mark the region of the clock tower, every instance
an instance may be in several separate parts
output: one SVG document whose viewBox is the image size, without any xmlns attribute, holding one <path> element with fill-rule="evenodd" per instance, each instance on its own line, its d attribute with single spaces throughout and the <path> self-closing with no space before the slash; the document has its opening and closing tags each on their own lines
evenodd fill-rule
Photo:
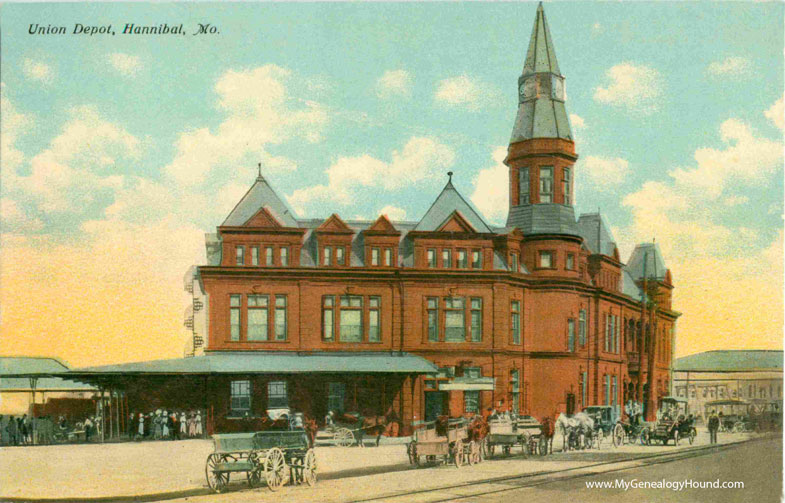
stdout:
<svg viewBox="0 0 785 503">
<path fill-rule="evenodd" d="M 510 209 L 506 225 L 518 227 L 524 234 L 578 235 L 573 207 L 574 201 L 574 181 L 573 166 L 577 158 L 565 104 L 566 98 L 564 78 L 559 69 L 551 36 L 541 2 L 537 9 L 534 25 L 522 73 L 518 80 L 518 109 L 505 163 L 509 168 L 510 190 Z"/>
</svg>

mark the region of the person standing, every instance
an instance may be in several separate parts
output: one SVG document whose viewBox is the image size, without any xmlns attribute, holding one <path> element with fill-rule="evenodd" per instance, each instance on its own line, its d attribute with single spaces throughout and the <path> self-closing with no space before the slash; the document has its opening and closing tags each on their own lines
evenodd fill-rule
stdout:
<svg viewBox="0 0 785 503">
<path fill-rule="evenodd" d="M 187 438 L 187 420 L 185 411 L 181 411 L 179 418 L 179 430 L 178 439 Z"/>
<path fill-rule="evenodd" d="M 84 426 L 85 438 L 85 442 L 89 443 L 93 428 L 93 423 L 91 420 L 89 416 L 85 419 L 83 426 Z"/>
<path fill-rule="evenodd" d="M 708 427 L 710 435 L 710 444 L 717 444 L 717 432 L 719 428 L 719 418 L 713 409 L 709 418 L 708 423 Z"/>
<path fill-rule="evenodd" d="M 5 430 L 8 434 L 9 440 L 9 445 L 18 445 L 17 432 L 17 428 L 18 424 L 16 419 L 12 416 L 9 416 L 9 420 Z"/>
</svg>

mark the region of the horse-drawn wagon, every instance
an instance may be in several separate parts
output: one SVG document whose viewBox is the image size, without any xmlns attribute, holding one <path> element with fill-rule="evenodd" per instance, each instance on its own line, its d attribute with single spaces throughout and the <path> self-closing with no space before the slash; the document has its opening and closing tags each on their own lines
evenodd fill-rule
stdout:
<svg viewBox="0 0 785 503">
<path fill-rule="evenodd" d="M 548 454 L 550 450 L 550 443 L 552 439 L 552 429 L 550 419 L 546 419 L 546 424 L 542 424 L 534 417 L 527 415 L 523 415 L 516 418 L 516 427 L 519 440 L 526 454 L 537 454 L 544 456 Z"/>
<path fill-rule="evenodd" d="M 481 448 L 480 443 L 469 439 L 468 422 L 462 418 L 449 420 L 445 419 L 431 422 L 424 422 L 417 425 L 411 441 L 407 446 L 407 454 L 412 465 L 419 466 L 423 457 L 428 464 L 439 460 L 446 464 L 452 462 L 459 468 L 465 463 L 474 464 L 482 460 Z"/>
<path fill-rule="evenodd" d="M 511 453 L 512 447 L 522 442 L 517 429 L 517 424 L 507 417 L 500 417 L 488 420 L 488 434 L 486 438 L 487 452 L 492 457 L 495 453 L 497 445 L 501 452 L 508 457 Z"/>
<path fill-rule="evenodd" d="M 245 473 L 250 487 L 260 486 L 263 478 L 269 490 L 276 491 L 289 481 L 294 484 L 304 483 L 313 486 L 316 481 L 316 460 L 314 450 L 310 448 L 307 434 L 303 431 L 265 431 L 253 433 L 213 434 L 214 452 L 208 456 L 205 469 L 208 486 L 214 491 L 218 493 L 224 490 L 228 484 L 232 473 Z"/>
<path fill-rule="evenodd" d="M 599 449 L 604 440 L 609 439 L 614 447 L 622 446 L 625 436 L 625 431 L 618 415 L 615 407 L 607 405 L 602 406 L 590 406 L 583 409 L 583 412 L 591 416 L 594 421 L 594 427 L 591 434 L 591 445 Z"/>
</svg>

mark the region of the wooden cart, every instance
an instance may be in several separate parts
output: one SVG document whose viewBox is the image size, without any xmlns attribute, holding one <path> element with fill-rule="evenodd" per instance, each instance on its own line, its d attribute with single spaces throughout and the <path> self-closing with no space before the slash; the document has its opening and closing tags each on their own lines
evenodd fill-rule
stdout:
<svg viewBox="0 0 785 503">
<path fill-rule="evenodd" d="M 519 435 L 516 427 L 516 423 L 509 419 L 505 418 L 493 419 L 488 421 L 489 432 L 486 438 L 486 443 L 489 456 L 494 456 L 497 445 L 502 453 L 506 456 L 510 455 L 512 447 L 520 442 Z"/>
<path fill-rule="evenodd" d="M 452 419 L 447 422 L 446 435 L 440 435 L 436 427 L 436 422 L 422 423 L 420 428 L 415 431 L 411 441 L 406 448 L 411 464 L 418 466 L 422 463 L 420 458 L 425 457 L 425 461 L 432 463 L 439 460 L 445 463 L 453 462 L 459 468 L 466 462 L 473 464 L 481 460 L 480 445 L 473 441 L 468 441 L 468 436 L 467 422 L 462 419 Z"/>
<path fill-rule="evenodd" d="M 277 491 L 288 481 L 294 484 L 305 483 L 312 487 L 316 481 L 316 460 L 314 450 L 309 447 L 307 435 L 302 431 L 266 431 L 254 433 L 220 434 L 213 435 L 214 445 L 214 452 L 208 456 L 205 469 L 208 486 L 217 493 L 222 492 L 228 484 L 232 473 L 245 473 L 250 487 L 260 486 L 263 477 L 267 486 L 272 491 Z"/>
<path fill-rule="evenodd" d="M 539 454 L 543 457 L 549 453 L 548 440 L 543 433 L 543 426 L 536 418 L 526 415 L 516 417 L 516 428 L 520 443 L 523 447 L 526 454 Z"/>
</svg>

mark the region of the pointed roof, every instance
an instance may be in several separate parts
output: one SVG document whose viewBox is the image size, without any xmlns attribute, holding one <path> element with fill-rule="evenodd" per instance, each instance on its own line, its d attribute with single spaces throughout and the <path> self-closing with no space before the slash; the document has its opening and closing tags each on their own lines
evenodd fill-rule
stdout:
<svg viewBox="0 0 785 503">
<path fill-rule="evenodd" d="M 293 212 L 288 206 L 277 194 L 267 182 L 263 176 L 259 175 L 249 190 L 237 204 L 224 221 L 222 226 L 243 226 L 264 207 L 269 208 L 278 220 L 286 227 L 298 227 L 298 223 Z"/>
<path fill-rule="evenodd" d="M 458 210 L 455 210 L 437 229 L 438 232 L 450 232 L 473 233 L 477 232 L 475 228 L 464 218 Z"/>
<path fill-rule="evenodd" d="M 280 220 L 276 217 L 270 208 L 265 206 L 260 209 L 243 225 L 247 227 L 276 228 L 282 227 Z"/>
<path fill-rule="evenodd" d="M 560 75 L 560 71 L 558 65 L 550 33 L 541 1 L 538 6 L 526 58 L 524 64 L 523 75 L 544 72 L 548 72 Z"/>
<path fill-rule="evenodd" d="M 442 227 L 452 215 L 456 211 L 460 213 L 461 217 L 467 222 L 479 233 L 494 233 L 480 216 L 478 212 L 463 198 L 453 185 L 450 178 L 445 187 L 422 218 L 414 229 L 414 231 L 436 231 Z"/>
<path fill-rule="evenodd" d="M 386 235 L 400 235 L 400 231 L 397 230 L 387 217 L 386 215 L 380 215 L 376 221 L 370 226 L 362 232 L 367 234 Z"/>
<path fill-rule="evenodd" d="M 614 257 L 614 251 L 617 245 L 608 225 L 603 216 L 599 213 L 589 213 L 580 215 L 577 224 L 578 232 L 584 240 L 586 247 L 594 254 L 600 253 L 607 256 Z"/>
<path fill-rule="evenodd" d="M 318 233 L 353 234 L 354 234 L 354 231 L 336 214 L 334 213 L 324 221 L 315 231 Z"/>
<path fill-rule="evenodd" d="M 667 274 L 667 270 L 659 247 L 655 242 L 638 244 L 633 251 L 627 264 L 626 269 L 637 282 L 645 276 L 650 279 L 664 280 Z"/>
</svg>

